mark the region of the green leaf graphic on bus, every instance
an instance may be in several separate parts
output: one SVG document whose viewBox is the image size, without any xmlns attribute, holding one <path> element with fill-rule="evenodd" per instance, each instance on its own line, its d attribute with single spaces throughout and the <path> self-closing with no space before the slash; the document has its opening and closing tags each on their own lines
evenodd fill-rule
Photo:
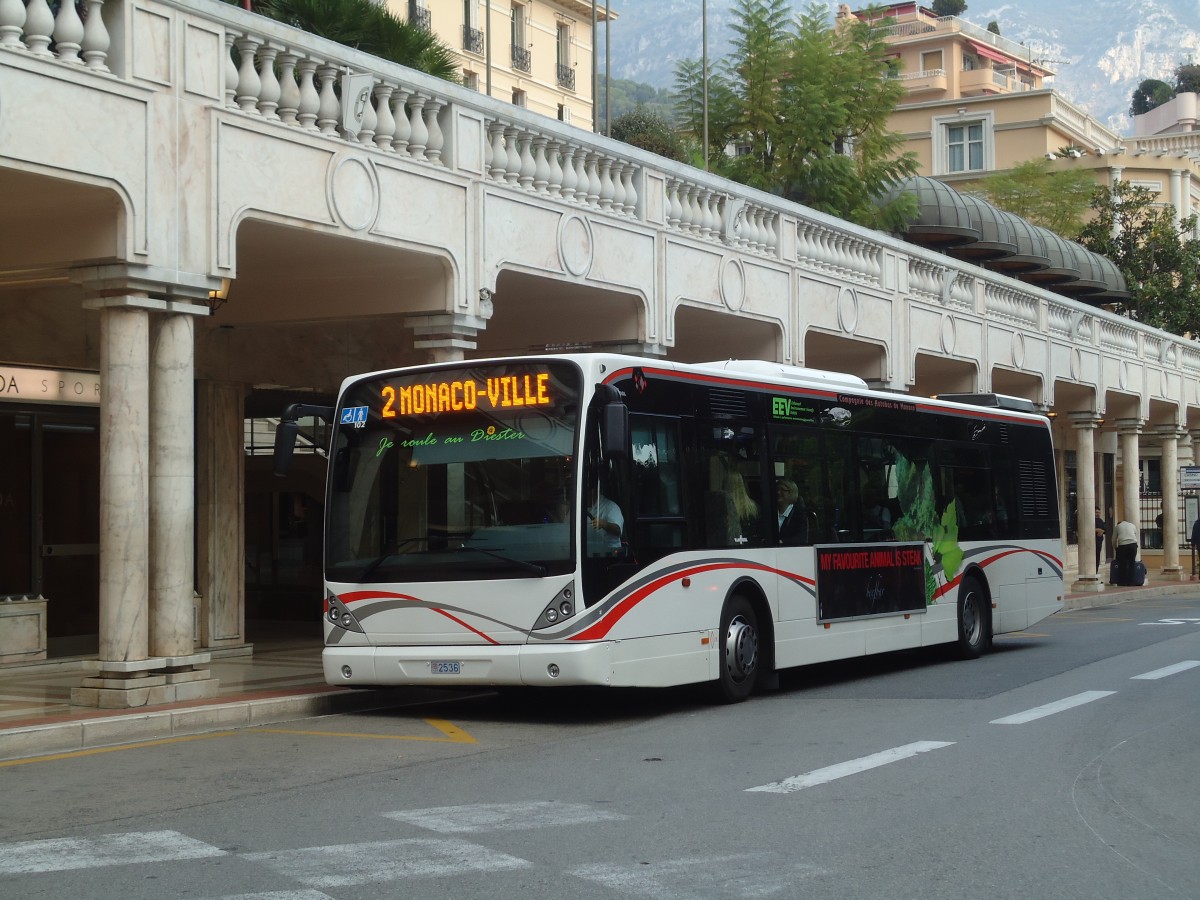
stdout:
<svg viewBox="0 0 1200 900">
<path fill-rule="evenodd" d="M 964 553 L 958 543 L 958 524 L 957 501 L 953 500 L 947 505 L 933 534 L 933 547 L 935 558 L 940 558 L 947 580 L 951 579 L 958 573 Z"/>
<path fill-rule="evenodd" d="M 958 543 L 957 502 L 953 500 L 939 513 L 935 496 L 932 476 L 928 465 L 910 461 L 902 456 L 897 459 L 896 477 L 902 516 L 893 526 L 893 533 L 898 540 L 931 540 L 935 561 L 940 561 L 947 579 L 954 578 L 961 565 L 963 553 Z M 934 587 L 927 585 L 928 600 L 932 601 Z M 932 570 L 927 577 L 927 583 L 933 579 Z"/>
</svg>

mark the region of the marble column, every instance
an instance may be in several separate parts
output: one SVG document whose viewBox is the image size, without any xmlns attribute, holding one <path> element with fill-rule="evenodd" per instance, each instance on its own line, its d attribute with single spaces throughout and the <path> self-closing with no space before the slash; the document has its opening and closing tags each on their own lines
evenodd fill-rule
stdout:
<svg viewBox="0 0 1200 900">
<path fill-rule="evenodd" d="M 191 451 L 192 438 L 191 389 L 193 354 L 191 315 L 207 315 L 207 308 L 191 301 L 208 296 L 209 278 L 200 275 L 190 283 L 177 283 L 161 276 L 179 276 L 178 272 L 114 264 L 87 270 L 81 280 L 92 295 L 83 306 L 99 312 L 101 369 L 99 659 L 83 661 L 88 676 L 71 693 L 72 704 L 108 708 L 130 708 L 206 695 L 191 687 L 180 693 L 177 682 L 202 681 L 201 690 L 216 693 L 216 682 L 194 670 L 194 663 L 209 660 L 191 653 L 192 576 Z M 164 626 L 163 608 L 169 621 L 178 617 L 179 596 L 186 592 L 188 644 L 181 643 L 176 625 Z M 157 314 L 176 321 L 154 323 Z"/>
<path fill-rule="evenodd" d="M 195 489 L 194 327 L 191 314 L 170 313 L 156 317 L 152 327 L 151 352 L 150 561 L 149 607 L 150 611 L 150 652 L 166 661 L 162 669 L 174 701 L 216 696 L 219 685 L 201 665 L 210 662 L 211 653 L 194 651 L 196 627 L 194 607 Z"/>
<path fill-rule="evenodd" d="M 223 655 L 250 654 L 253 648 L 245 639 L 245 548 L 244 511 L 245 484 L 244 387 L 241 383 L 201 381 L 197 387 L 197 486 L 198 554 L 197 567 L 203 606 L 201 616 L 201 646 L 209 651 L 220 649 Z"/>
<path fill-rule="evenodd" d="M 1070 588 L 1075 591 L 1102 591 L 1104 586 L 1096 571 L 1096 540 L 1094 520 L 1096 507 L 1094 437 L 1095 430 L 1099 427 L 1101 420 L 1095 412 L 1073 412 L 1069 414 L 1076 434 L 1076 460 L 1078 559 L 1078 577 Z"/>
<path fill-rule="evenodd" d="M 1139 437 L 1142 423 L 1137 419 L 1121 419 L 1116 422 L 1118 431 L 1122 465 L 1121 507 L 1118 513 L 1118 520 L 1128 521 L 1136 525 L 1140 525 L 1140 466 Z"/>
<path fill-rule="evenodd" d="M 121 666 L 107 666 L 146 660 L 149 654 L 147 577 L 149 523 L 148 484 L 149 428 L 148 311 L 138 307 L 111 307 L 101 310 L 101 373 L 100 523 L 99 658 L 103 671 L 121 671 Z"/>
<path fill-rule="evenodd" d="M 1183 572 L 1180 564 L 1179 547 L 1180 535 L 1178 501 L 1179 494 L 1178 441 L 1183 432 L 1178 426 L 1162 426 L 1157 429 L 1162 438 L 1161 466 L 1163 531 L 1163 561 L 1162 576 L 1167 579 L 1181 579 Z"/>
<path fill-rule="evenodd" d="M 100 311 L 100 378 L 102 386 L 100 434 L 100 518 L 99 659 L 85 662 L 84 669 L 89 673 L 71 693 L 71 704 L 107 708 L 126 708 L 160 701 L 166 678 L 149 674 L 163 661 L 149 657 L 148 565 L 149 561 L 149 301 L 143 296 L 108 296 L 90 305 Z"/>
</svg>

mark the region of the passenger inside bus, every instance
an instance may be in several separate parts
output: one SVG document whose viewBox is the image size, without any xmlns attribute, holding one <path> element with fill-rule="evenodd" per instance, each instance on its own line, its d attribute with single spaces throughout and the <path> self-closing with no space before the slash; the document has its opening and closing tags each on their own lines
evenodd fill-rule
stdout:
<svg viewBox="0 0 1200 900">
<path fill-rule="evenodd" d="M 804 501 L 800 496 L 796 482 L 786 477 L 776 481 L 776 512 L 779 543 L 792 546 L 805 545 L 810 542 L 809 516 Z"/>
<path fill-rule="evenodd" d="M 589 522 L 587 544 L 588 556 L 606 556 L 618 554 L 622 549 L 621 537 L 624 525 L 623 515 L 618 505 L 600 491 L 599 485 L 589 491 L 589 503 L 587 514 Z"/>
<path fill-rule="evenodd" d="M 743 476 L 739 472 L 731 470 L 725 476 L 723 487 L 724 492 L 732 503 L 732 517 L 728 524 L 730 542 L 735 544 L 758 543 L 757 536 L 759 529 L 759 506 L 749 494 Z"/>
</svg>

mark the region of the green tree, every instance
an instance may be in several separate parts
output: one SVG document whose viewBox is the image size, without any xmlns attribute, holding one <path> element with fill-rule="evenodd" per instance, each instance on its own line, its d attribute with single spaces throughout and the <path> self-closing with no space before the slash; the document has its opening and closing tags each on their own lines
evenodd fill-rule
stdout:
<svg viewBox="0 0 1200 900">
<path fill-rule="evenodd" d="M 1155 79 L 1145 79 L 1140 83 L 1131 96 L 1131 105 L 1129 111 L 1131 115 L 1141 115 L 1168 101 L 1175 95 L 1175 91 L 1165 82 Z"/>
<path fill-rule="evenodd" d="M 1200 242 L 1192 237 L 1196 224 L 1195 214 L 1181 222 L 1172 206 L 1159 206 L 1155 192 L 1120 180 L 1111 188 L 1095 188 L 1090 205 L 1095 215 L 1082 230 L 1080 241 L 1087 248 L 1110 259 L 1125 276 L 1130 298 L 1121 304 L 1121 311 L 1146 324 L 1180 335 L 1200 335 Z"/>
<path fill-rule="evenodd" d="M 1174 73 L 1175 81 L 1175 93 L 1200 93 L 1200 64 L 1188 63 L 1178 65 Z"/>
<path fill-rule="evenodd" d="M 789 14 L 786 0 L 737 0 L 733 10 L 731 52 L 724 62 L 724 67 L 738 101 L 737 121 L 739 149 L 734 175 L 738 180 L 756 187 L 769 190 L 776 184 L 775 155 L 778 145 L 776 130 L 781 114 L 780 87 L 789 59 Z"/>
<path fill-rule="evenodd" d="M 915 153 L 901 153 L 904 138 L 887 128 L 889 116 L 905 94 L 901 82 L 889 77 L 891 57 L 878 25 L 852 17 L 835 29 L 828 26 L 824 10 L 813 5 L 797 19 L 786 72 L 780 83 L 780 113 L 776 131 L 779 157 L 778 178 L 788 196 L 806 205 L 872 227 L 894 231 L 915 212 L 915 198 L 910 194 L 885 200 L 889 186 L 917 172 Z"/>
<path fill-rule="evenodd" d="M 1092 171 L 1073 167 L 1057 168 L 1048 160 L 1041 158 L 1020 163 L 1008 170 L 991 175 L 981 180 L 979 186 L 993 204 L 1032 223 L 1046 228 L 1066 238 L 1073 239 L 1078 236 L 1083 216 L 1089 207 L 1095 183 Z"/>
<path fill-rule="evenodd" d="M 867 226 L 894 230 L 916 211 L 912 194 L 888 198 L 890 185 L 917 172 L 915 154 L 901 152 L 903 138 L 887 130 L 888 118 L 904 92 L 900 83 L 889 77 L 892 63 L 877 27 L 888 22 L 880 15 L 842 20 L 834 28 L 825 8 L 814 5 L 795 20 L 789 20 L 785 0 L 738 0 L 732 26 L 735 36 L 730 54 L 718 66 L 729 82 L 734 111 L 729 132 L 714 131 L 710 93 L 710 141 L 737 143 L 737 156 L 713 155 L 714 167 L 736 180 Z M 699 66 L 680 72 L 677 99 L 684 117 L 695 110 L 694 87 Z M 684 127 L 695 128 L 694 118 Z"/>
<path fill-rule="evenodd" d="M 998 21 L 992 20 L 987 24 L 986 30 L 990 33 L 998 36 L 1001 35 L 1001 30 Z"/>
<path fill-rule="evenodd" d="M 679 161 L 684 159 L 684 149 L 681 141 L 672 128 L 662 116 L 639 106 L 637 109 L 614 119 L 611 130 L 611 137 L 668 158 Z"/>
<path fill-rule="evenodd" d="M 931 8 L 935 15 L 939 17 L 956 16 L 960 18 L 967 8 L 966 0 L 935 0 L 932 4 Z"/>
<path fill-rule="evenodd" d="M 699 146 L 703 139 L 704 101 L 704 89 L 702 63 L 697 60 L 681 60 L 676 64 L 673 100 L 674 117 L 681 131 L 696 149 L 697 165 L 703 166 L 705 153 Z M 735 137 L 739 106 L 739 101 L 727 79 L 713 71 L 710 63 L 708 83 L 708 132 L 709 144 L 707 155 L 711 167 L 722 168 L 724 150 Z"/>
<path fill-rule="evenodd" d="M 457 64 L 451 50 L 435 36 L 398 17 L 372 0 L 254 0 L 253 7 L 254 12 L 336 42 L 447 80 L 458 81 L 460 77 Z M 227 0 L 239 5 L 241 0 Z"/>
</svg>

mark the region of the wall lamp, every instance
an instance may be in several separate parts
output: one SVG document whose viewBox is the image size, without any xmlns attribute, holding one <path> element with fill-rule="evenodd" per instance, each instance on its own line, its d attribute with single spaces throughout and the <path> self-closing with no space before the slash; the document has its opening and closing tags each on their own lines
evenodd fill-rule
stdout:
<svg viewBox="0 0 1200 900">
<path fill-rule="evenodd" d="M 209 292 L 206 304 L 212 314 L 215 314 L 228 300 L 228 296 L 231 285 L 231 279 L 227 278 L 223 278 L 219 288 Z"/>
</svg>

